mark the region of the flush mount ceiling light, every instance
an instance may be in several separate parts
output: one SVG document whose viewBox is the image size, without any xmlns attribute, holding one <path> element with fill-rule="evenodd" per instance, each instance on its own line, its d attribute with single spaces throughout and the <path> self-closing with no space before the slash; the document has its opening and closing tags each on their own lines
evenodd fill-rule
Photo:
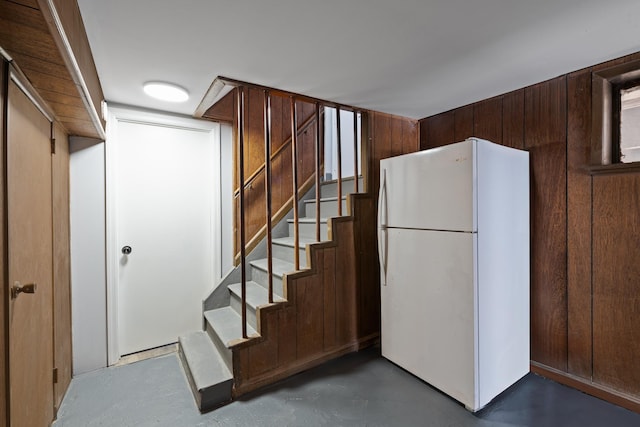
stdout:
<svg viewBox="0 0 640 427">
<path fill-rule="evenodd" d="M 152 97 L 163 101 L 174 102 L 183 102 L 188 100 L 189 96 L 188 92 L 182 87 L 170 83 L 153 81 L 144 84 L 143 89 L 146 94 Z"/>
</svg>

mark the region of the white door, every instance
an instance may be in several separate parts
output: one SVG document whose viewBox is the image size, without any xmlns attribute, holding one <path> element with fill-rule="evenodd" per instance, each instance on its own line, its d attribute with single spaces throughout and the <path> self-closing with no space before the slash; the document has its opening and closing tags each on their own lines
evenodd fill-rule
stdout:
<svg viewBox="0 0 640 427">
<path fill-rule="evenodd" d="M 202 301 L 213 287 L 214 273 L 214 217 L 213 201 L 216 194 L 215 149 L 211 132 L 201 130 L 125 121 L 119 121 L 117 125 L 117 147 L 115 151 L 116 181 L 116 247 L 119 264 L 117 287 L 117 309 L 118 353 L 123 355 L 176 342 L 180 335 L 202 328 Z"/>
<path fill-rule="evenodd" d="M 473 248 L 475 233 L 447 232 L 388 228 L 387 233 L 386 285 L 381 286 L 381 347 L 382 355 L 415 375 L 470 407 L 475 407 L 474 401 L 475 343 L 474 324 L 475 313 Z"/>
</svg>

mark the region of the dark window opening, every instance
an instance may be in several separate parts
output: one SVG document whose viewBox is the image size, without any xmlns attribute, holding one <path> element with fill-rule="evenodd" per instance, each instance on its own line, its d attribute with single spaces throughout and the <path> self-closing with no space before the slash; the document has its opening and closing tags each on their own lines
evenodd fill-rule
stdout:
<svg viewBox="0 0 640 427">
<path fill-rule="evenodd" d="M 618 143 L 613 146 L 617 151 L 615 158 L 622 163 L 640 162 L 640 81 L 636 81 L 619 85 L 614 85 L 617 117 L 615 129 L 617 134 L 615 140 Z"/>
</svg>

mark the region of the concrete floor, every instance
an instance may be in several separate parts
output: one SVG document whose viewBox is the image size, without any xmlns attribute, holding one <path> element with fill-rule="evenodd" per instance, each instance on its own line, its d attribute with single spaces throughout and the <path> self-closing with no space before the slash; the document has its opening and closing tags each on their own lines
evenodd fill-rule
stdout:
<svg viewBox="0 0 640 427">
<path fill-rule="evenodd" d="M 640 426 L 640 415 L 605 402 L 538 376 L 530 374 L 510 388 L 479 413 L 469 413 L 458 403 L 381 357 L 377 348 L 354 353 L 283 381 L 202 416 L 196 407 L 178 358 L 172 354 L 123 366 L 105 369 L 79 376 L 73 379 L 53 427 L 164 426 L 170 427 L 217 426 L 430 426 L 436 427 L 499 426 L 571 427 L 608 426 Z"/>
</svg>

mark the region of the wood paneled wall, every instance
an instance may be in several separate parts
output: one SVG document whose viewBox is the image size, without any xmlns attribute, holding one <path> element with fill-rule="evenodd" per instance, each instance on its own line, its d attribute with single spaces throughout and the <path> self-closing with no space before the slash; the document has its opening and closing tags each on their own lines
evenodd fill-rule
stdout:
<svg viewBox="0 0 640 427">
<path fill-rule="evenodd" d="M 403 154 L 414 152 L 420 150 L 419 141 L 419 127 L 417 121 L 403 117 L 376 112 L 369 112 L 369 119 L 368 134 L 370 143 L 368 148 L 370 152 L 368 160 L 370 163 L 368 169 L 370 175 L 366 178 L 371 184 L 368 191 L 376 196 L 379 188 L 379 161 L 382 159 Z"/>
<path fill-rule="evenodd" d="M 330 218 L 330 241 L 311 245 L 307 250 L 311 268 L 285 276 L 284 286 L 286 303 L 279 303 L 261 307 L 258 311 L 260 337 L 241 342 L 232 348 L 234 375 L 234 394 L 238 396 L 344 354 L 371 344 L 379 337 L 379 304 L 370 303 L 380 291 L 375 282 L 360 281 L 357 274 L 358 254 L 363 250 L 361 233 L 367 233 L 371 227 L 375 233 L 375 223 L 365 225 L 362 220 L 356 221 L 355 216 Z M 348 201 L 352 213 L 368 209 L 375 204 L 372 195 L 359 194 L 349 196 Z"/>
<path fill-rule="evenodd" d="M 7 316 L 9 295 L 9 291 L 6 281 L 6 267 L 7 263 L 5 218 L 6 206 L 4 202 L 6 194 L 5 166 L 4 150 L 0 150 L 0 200 L 2 204 L 0 211 L 0 279 L 3 283 L 0 287 L 0 425 L 9 425 L 7 410 L 8 396 L 9 392 L 8 371 L 8 355 L 9 347 L 7 330 Z M 6 100 L 8 81 L 8 65 L 4 59 L 0 56 L 0 143 L 4 144 L 6 137 Z"/>
<path fill-rule="evenodd" d="M 54 385 L 54 403 L 56 410 L 60 407 L 62 400 L 71 381 L 72 375 L 71 297 L 70 258 L 70 216 L 69 183 L 69 147 L 68 136 L 60 124 L 54 123 L 54 136 L 56 143 L 55 154 L 52 155 L 53 245 L 53 299 L 54 367 L 57 371 L 57 381 Z"/>
<path fill-rule="evenodd" d="M 534 370 L 588 392 L 635 410 L 640 410 L 640 365 L 634 362 L 640 358 L 639 284 L 638 250 L 640 206 L 640 174 L 632 172 L 592 176 L 591 160 L 592 122 L 591 72 L 640 58 L 640 54 L 634 54 L 486 100 L 420 120 L 420 148 L 425 149 L 454 143 L 472 135 L 530 152 L 531 177 L 531 357 Z"/>
</svg>

